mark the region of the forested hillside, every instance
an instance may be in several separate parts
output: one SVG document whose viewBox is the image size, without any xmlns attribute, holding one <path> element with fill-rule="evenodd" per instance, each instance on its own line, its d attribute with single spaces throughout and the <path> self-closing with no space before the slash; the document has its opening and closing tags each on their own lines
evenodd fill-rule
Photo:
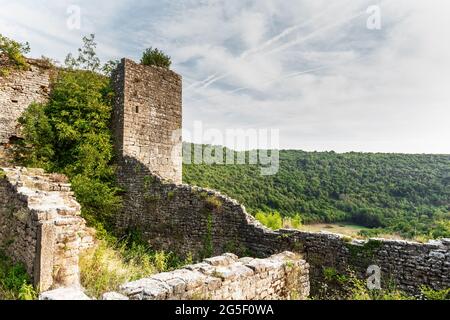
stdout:
<svg viewBox="0 0 450 320">
<path fill-rule="evenodd" d="M 280 168 L 278 174 L 271 176 L 261 176 L 259 167 L 255 165 L 225 165 L 183 164 L 183 182 L 217 189 L 242 202 L 250 213 L 279 211 L 283 216 L 292 216 L 300 214 L 304 223 L 325 222 L 349 222 L 374 229 L 372 234 L 379 232 L 395 232 L 407 237 L 423 236 L 436 238 L 441 237 L 450 237 L 450 155 L 421 155 L 350 153 L 340 154 L 332 152 L 308 152 L 293 150 L 282 150 L 280 154 Z"/>
</svg>

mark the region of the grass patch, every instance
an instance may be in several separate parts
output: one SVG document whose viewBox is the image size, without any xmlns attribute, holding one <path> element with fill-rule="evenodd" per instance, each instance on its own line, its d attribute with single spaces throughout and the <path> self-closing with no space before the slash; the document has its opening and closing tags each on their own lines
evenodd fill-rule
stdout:
<svg viewBox="0 0 450 320">
<path fill-rule="evenodd" d="M 421 288 L 421 292 L 424 300 L 450 300 L 450 288 L 445 289 L 441 290 L 435 290 L 430 288 L 426 286 L 422 286 Z"/>
<path fill-rule="evenodd" d="M 29 68 L 27 61 L 23 54 L 30 53 L 30 48 L 28 43 L 20 43 L 14 40 L 4 36 L 0 33 L 0 54 L 5 54 L 8 58 L 13 68 L 21 70 L 25 70 Z M 0 76 L 5 77 L 9 75 L 11 70 L 8 66 L 4 66 L 0 68 Z"/>
<path fill-rule="evenodd" d="M 214 196 L 207 196 L 205 199 L 205 204 L 207 208 L 213 210 L 217 210 L 221 208 L 223 204 L 221 200 L 218 197 Z"/>
<path fill-rule="evenodd" d="M 192 263 L 192 258 L 191 256 L 183 260 L 170 252 L 160 251 L 154 251 L 146 244 L 136 239 L 132 232 L 127 239 L 118 240 L 110 236 L 99 241 L 95 247 L 84 252 L 80 255 L 80 260 L 79 264 L 80 268 L 81 284 L 85 288 L 88 295 L 99 298 L 105 292 L 118 290 L 119 286 L 127 282 L 150 276 L 153 274 L 173 270 L 182 267 L 183 265 Z"/>
<path fill-rule="evenodd" d="M 395 285 L 390 284 L 385 288 L 372 290 L 368 288 L 365 280 L 359 279 L 354 271 L 350 269 L 343 273 L 338 272 L 335 268 L 330 267 L 326 267 L 322 269 L 324 281 L 319 291 L 319 295 L 312 299 L 341 300 L 415 300 L 416 298 L 405 293 L 397 289 Z"/>
</svg>

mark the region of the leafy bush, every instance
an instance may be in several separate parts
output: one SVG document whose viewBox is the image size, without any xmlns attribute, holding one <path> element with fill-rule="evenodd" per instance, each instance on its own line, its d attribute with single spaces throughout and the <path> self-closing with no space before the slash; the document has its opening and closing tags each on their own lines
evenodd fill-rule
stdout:
<svg viewBox="0 0 450 320">
<path fill-rule="evenodd" d="M 30 52 L 30 47 L 28 42 L 24 43 L 20 43 L 4 36 L 0 33 L 0 53 L 6 54 L 9 60 L 14 66 L 15 68 L 24 70 L 28 68 L 28 64 L 24 55 Z M 0 70 L 0 75 L 4 76 L 8 75 L 9 71 L 8 67 L 2 67 Z"/>
<path fill-rule="evenodd" d="M 2 252 L 0 250 L 0 300 L 33 300 L 37 298 L 37 292 L 31 284 L 31 280 L 29 276 L 26 271 L 25 267 L 21 264 L 15 263 Z"/>
<path fill-rule="evenodd" d="M 107 223 L 110 216 L 120 209 L 121 198 L 117 195 L 118 189 L 115 183 L 114 168 L 112 164 L 113 148 L 109 126 L 112 109 L 111 104 L 112 94 L 108 79 L 91 71 L 71 70 L 60 72 L 54 84 L 50 101 L 46 104 L 33 104 L 27 109 L 19 120 L 23 128 L 24 140 L 15 146 L 16 159 L 26 166 L 41 167 L 51 172 L 64 173 L 69 177 L 78 200 L 82 206 L 82 214 L 89 222 L 98 221 Z"/>
<path fill-rule="evenodd" d="M 95 51 L 97 45 L 95 41 L 95 34 L 91 35 L 83 38 L 83 46 L 78 51 L 78 58 L 69 54 L 66 59 L 67 70 L 60 70 L 56 79 L 52 85 L 52 91 L 50 101 L 45 104 L 31 104 L 19 120 L 23 128 L 24 140 L 19 140 L 14 149 L 15 159 L 24 166 L 40 167 L 50 172 L 57 172 L 66 174 L 69 178 L 76 196 L 82 207 L 82 214 L 89 224 L 104 232 L 111 222 L 111 216 L 121 208 L 121 199 L 115 179 L 115 168 L 113 164 L 113 146 L 110 128 L 113 94 L 109 79 L 98 72 L 110 73 L 117 66 L 118 61 L 110 61 L 102 67 Z"/>
<path fill-rule="evenodd" d="M 155 66 L 166 68 L 170 68 L 171 64 L 171 58 L 167 55 L 161 51 L 159 49 L 150 47 L 144 51 L 140 62 L 144 65 Z"/>
<path fill-rule="evenodd" d="M 78 69 L 91 71 L 96 73 L 101 68 L 101 64 L 100 60 L 97 56 L 95 51 L 97 44 L 95 41 L 95 35 L 90 33 L 89 37 L 85 36 L 82 39 L 83 43 L 82 47 L 78 49 L 78 57 L 76 58 L 70 53 L 66 56 L 65 60 L 65 64 L 67 68 L 74 69 Z"/>
<path fill-rule="evenodd" d="M 450 300 L 450 288 L 445 289 L 441 290 L 434 290 L 426 286 L 422 286 L 421 288 L 421 292 L 425 300 Z"/>
<path fill-rule="evenodd" d="M 256 213 L 255 218 L 264 225 L 269 228 L 275 230 L 282 228 L 298 229 L 302 225 L 302 221 L 301 216 L 297 214 L 291 217 L 282 217 L 280 213 L 276 211 L 271 213 L 266 213 L 261 211 Z"/>
<path fill-rule="evenodd" d="M 106 195 L 114 193 L 113 180 L 114 169 L 110 162 L 113 155 L 110 130 L 108 129 L 111 113 L 111 93 L 108 80 L 94 73 L 85 71 L 61 71 L 55 84 L 49 104 L 32 104 L 26 111 L 19 120 L 23 127 L 23 132 L 25 139 L 18 144 L 15 149 L 16 159 L 27 166 L 41 167 L 49 171 L 62 172 L 70 176 L 76 192 L 80 197 L 85 209 L 91 208 L 96 210 L 104 208 L 108 211 L 117 204 L 118 199 Z"/>
<path fill-rule="evenodd" d="M 280 213 L 279 212 L 267 213 L 260 212 L 256 213 L 255 218 L 264 225 L 269 228 L 275 230 L 282 228 L 283 224 L 283 220 Z"/>
<path fill-rule="evenodd" d="M 302 225 L 302 219 L 300 215 L 298 214 L 295 215 L 291 217 L 287 217 L 283 218 L 283 226 L 284 228 L 297 229 L 301 227 Z"/>
</svg>

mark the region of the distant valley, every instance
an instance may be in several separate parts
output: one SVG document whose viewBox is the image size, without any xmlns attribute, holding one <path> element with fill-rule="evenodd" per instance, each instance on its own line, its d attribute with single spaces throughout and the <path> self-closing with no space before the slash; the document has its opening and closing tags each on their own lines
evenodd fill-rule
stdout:
<svg viewBox="0 0 450 320">
<path fill-rule="evenodd" d="M 268 214 L 276 212 L 285 217 L 300 215 L 304 224 L 327 223 L 344 223 L 361 226 L 360 234 L 366 236 L 376 236 L 382 234 L 396 234 L 404 238 L 427 239 L 431 238 L 450 237 L 450 155 L 425 155 L 358 153 L 354 152 L 341 154 L 333 152 L 306 152 L 298 150 L 281 150 L 280 155 L 280 167 L 277 175 L 261 176 L 258 165 L 227 165 L 183 164 L 183 181 L 190 184 L 217 189 L 244 204 L 249 212 L 253 214 L 260 212 Z"/>
</svg>

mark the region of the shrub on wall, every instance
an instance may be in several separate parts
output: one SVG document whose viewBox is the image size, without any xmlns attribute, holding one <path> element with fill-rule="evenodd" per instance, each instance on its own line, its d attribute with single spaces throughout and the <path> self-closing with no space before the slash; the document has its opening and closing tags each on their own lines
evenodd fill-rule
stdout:
<svg viewBox="0 0 450 320">
<path fill-rule="evenodd" d="M 141 60 L 141 64 L 145 65 L 162 67 L 167 69 L 170 68 L 171 64 L 171 58 L 167 55 L 161 51 L 159 49 L 150 47 L 144 51 Z"/>
<path fill-rule="evenodd" d="M 28 68 L 28 64 L 24 55 L 28 53 L 30 49 L 28 42 L 24 43 L 20 43 L 16 41 L 6 37 L 0 34 L 0 53 L 5 54 L 8 58 L 11 63 L 17 68 L 22 70 Z M 6 67 L 2 67 L 0 70 L 0 76 L 4 76 L 9 73 L 9 69 Z"/>
</svg>

